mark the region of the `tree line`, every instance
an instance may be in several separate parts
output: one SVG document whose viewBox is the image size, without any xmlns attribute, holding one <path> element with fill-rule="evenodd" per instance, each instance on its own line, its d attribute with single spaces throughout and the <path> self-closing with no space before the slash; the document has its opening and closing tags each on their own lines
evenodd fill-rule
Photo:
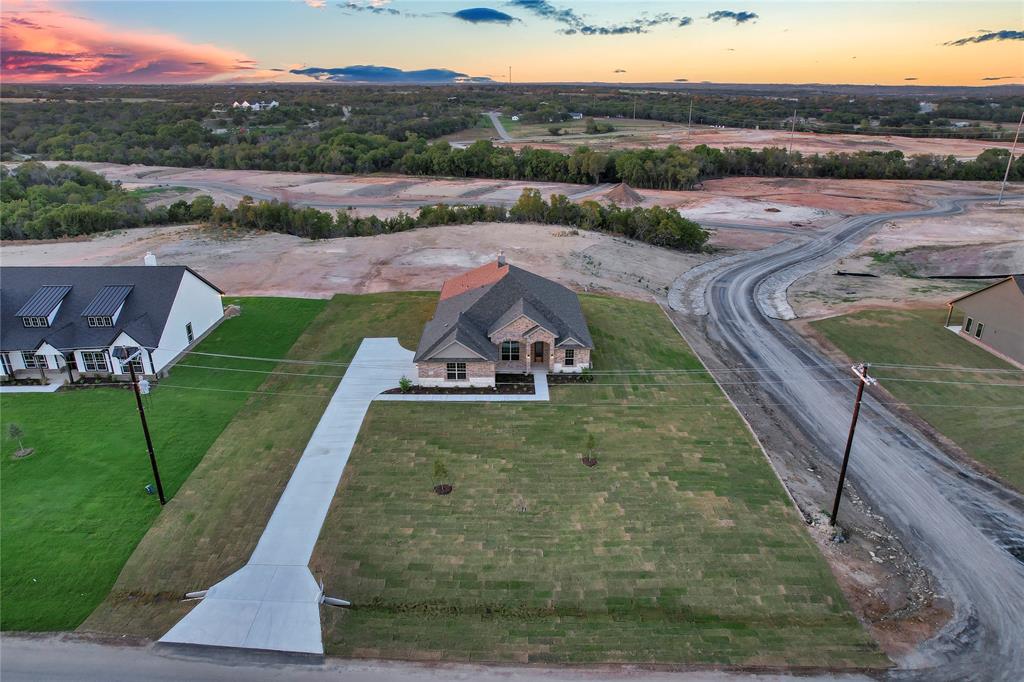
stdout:
<svg viewBox="0 0 1024 682">
<path fill-rule="evenodd" d="M 12 171 L 6 167 L 0 167 L 0 239 L 42 239 L 67 237 L 168 222 L 167 209 L 150 211 L 139 198 L 110 183 L 101 176 L 76 166 L 61 164 L 51 169 L 38 162 L 25 162 Z"/>
<path fill-rule="evenodd" d="M 552 224 L 614 234 L 658 246 L 681 250 L 702 251 L 709 235 L 698 224 L 683 217 L 675 210 L 658 207 L 651 208 L 606 206 L 592 200 L 576 204 L 563 195 L 554 195 L 546 201 L 538 190 L 527 187 L 514 205 L 508 208 L 484 205 L 431 205 L 420 208 L 415 216 L 403 213 L 393 217 L 357 216 L 341 210 L 336 215 L 308 207 L 298 207 L 274 200 L 255 202 L 247 196 L 233 210 L 221 204 L 213 208 L 208 220 L 210 224 L 221 227 L 275 231 L 310 239 L 380 235 L 442 225 L 507 222 Z"/>
</svg>

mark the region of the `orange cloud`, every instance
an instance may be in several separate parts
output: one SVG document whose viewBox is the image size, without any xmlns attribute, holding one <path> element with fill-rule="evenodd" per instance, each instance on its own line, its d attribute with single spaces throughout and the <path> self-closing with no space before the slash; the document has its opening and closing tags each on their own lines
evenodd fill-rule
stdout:
<svg viewBox="0 0 1024 682">
<path fill-rule="evenodd" d="M 203 81 L 256 70 L 256 63 L 241 53 L 205 44 L 190 43 L 171 35 L 122 31 L 90 19 L 69 14 L 61 10 L 14 2 L 6 2 L 0 18 L 0 73 L 6 82 L 75 82 L 154 83 Z"/>
</svg>

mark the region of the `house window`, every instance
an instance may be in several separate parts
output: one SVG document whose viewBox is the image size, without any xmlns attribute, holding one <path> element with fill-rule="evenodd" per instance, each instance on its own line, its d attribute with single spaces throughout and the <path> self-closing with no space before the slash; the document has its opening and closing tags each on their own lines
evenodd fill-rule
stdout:
<svg viewBox="0 0 1024 682">
<path fill-rule="evenodd" d="M 132 359 L 130 363 L 126 363 L 123 367 L 128 370 L 130 364 L 131 369 L 134 369 L 135 373 L 138 375 L 144 374 L 144 368 L 141 354 L 136 356 Z"/>
<path fill-rule="evenodd" d="M 192 324 L 191 322 L 187 322 L 185 326 L 185 331 L 188 343 L 192 343 L 194 340 L 194 336 Z"/>
<path fill-rule="evenodd" d="M 973 323 L 973 319 L 967 316 L 966 321 L 964 327 L 964 332 L 966 333 L 970 333 L 972 328 Z"/>
<path fill-rule="evenodd" d="M 520 349 L 518 341 L 510 340 L 502 341 L 501 348 L 501 361 L 520 361 Z"/>
<path fill-rule="evenodd" d="M 23 361 L 26 369 L 30 369 L 47 368 L 47 364 L 44 356 L 35 354 L 34 352 L 28 351 L 23 351 L 22 354 Z"/>
<path fill-rule="evenodd" d="M 112 317 L 108 316 L 88 316 L 87 321 L 89 327 L 112 327 L 113 325 Z"/>
<path fill-rule="evenodd" d="M 565 352 L 564 366 L 575 366 L 575 349 L 565 349 L 564 354 Z"/>
<path fill-rule="evenodd" d="M 41 316 L 27 316 L 22 318 L 24 327 L 34 328 L 35 327 L 48 327 L 48 318 Z"/>
<path fill-rule="evenodd" d="M 84 370 L 87 372 L 109 372 L 109 367 L 106 358 L 105 353 L 101 351 L 81 351 Z"/>
<path fill-rule="evenodd" d="M 465 381 L 467 378 L 467 368 L 465 362 L 450 362 L 446 364 L 447 381 Z"/>
<path fill-rule="evenodd" d="M 979 339 L 982 338 L 983 328 L 984 328 L 984 324 L 980 322 L 979 321 L 976 327 L 975 336 L 975 337 Z"/>
<path fill-rule="evenodd" d="M 2 368 L 5 375 L 12 376 L 14 372 L 8 354 L 4 353 L 0 353 L 0 365 L 2 365 Z"/>
</svg>

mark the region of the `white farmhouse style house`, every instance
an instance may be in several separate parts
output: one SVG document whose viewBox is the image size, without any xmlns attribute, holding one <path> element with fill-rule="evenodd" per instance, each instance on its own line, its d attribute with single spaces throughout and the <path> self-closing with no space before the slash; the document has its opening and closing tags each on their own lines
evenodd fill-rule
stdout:
<svg viewBox="0 0 1024 682">
<path fill-rule="evenodd" d="M 125 378 L 130 370 L 113 356 L 115 347 L 138 347 L 144 351 L 133 361 L 135 372 L 144 375 L 157 375 L 223 318 L 222 291 L 186 266 L 158 266 L 150 255 L 145 266 L 59 267 L 0 267 L 0 380 L 33 379 L 54 383 L 62 380 L 74 382 L 84 377 Z"/>
</svg>

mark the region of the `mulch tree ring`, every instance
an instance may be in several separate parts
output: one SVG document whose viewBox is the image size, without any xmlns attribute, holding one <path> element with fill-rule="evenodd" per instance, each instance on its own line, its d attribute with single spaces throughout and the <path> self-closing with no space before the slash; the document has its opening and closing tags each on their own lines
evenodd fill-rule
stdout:
<svg viewBox="0 0 1024 682">
<path fill-rule="evenodd" d="M 32 455 L 34 452 L 34 448 L 24 448 L 17 450 L 12 454 L 11 459 L 16 459 L 14 460 L 25 458 Z"/>
<path fill-rule="evenodd" d="M 581 458 L 581 462 L 586 466 L 591 468 L 597 465 L 598 461 L 596 458 L 585 456 Z"/>
<path fill-rule="evenodd" d="M 439 495 L 447 495 L 451 493 L 453 489 L 452 484 L 440 484 L 433 487 L 434 492 Z"/>
</svg>

